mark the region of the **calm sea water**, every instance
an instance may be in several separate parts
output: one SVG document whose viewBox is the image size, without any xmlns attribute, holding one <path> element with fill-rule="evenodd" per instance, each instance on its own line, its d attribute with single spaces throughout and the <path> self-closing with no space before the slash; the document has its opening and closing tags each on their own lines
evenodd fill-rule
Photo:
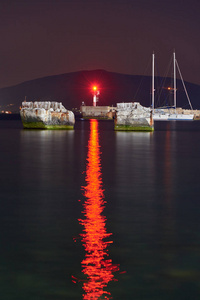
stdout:
<svg viewBox="0 0 200 300">
<path fill-rule="evenodd" d="M 0 253 L 0 290 L 1 300 L 65 300 L 91 299 L 158 300 L 200 299 L 200 162 L 200 122 L 156 122 L 154 133 L 114 132 L 112 121 L 77 121 L 74 131 L 23 130 L 20 121 L 0 121 L 0 238 L 1 242 Z"/>
</svg>

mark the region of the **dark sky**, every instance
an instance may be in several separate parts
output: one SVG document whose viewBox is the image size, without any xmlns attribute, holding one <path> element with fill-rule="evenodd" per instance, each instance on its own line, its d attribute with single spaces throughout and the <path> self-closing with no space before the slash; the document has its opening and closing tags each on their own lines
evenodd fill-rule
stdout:
<svg viewBox="0 0 200 300">
<path fill-rule="evenodd" d="M 0 53 L 0 87 L 14 85 L 29 80 L 46 76 L 84 70 L 100 69 L 127 74 L 143 75 L 154 50 L 156 57 L 156 64 L 161 76 L 164 74 L 174 49 L 184 78 L 187 81 L 200 84 L 200 0 L 170 0 L 166 1 L 160 0 L 78 0 L 10 0 L 0 1 L 0 30 L 1 34 Z"/>
</svg>

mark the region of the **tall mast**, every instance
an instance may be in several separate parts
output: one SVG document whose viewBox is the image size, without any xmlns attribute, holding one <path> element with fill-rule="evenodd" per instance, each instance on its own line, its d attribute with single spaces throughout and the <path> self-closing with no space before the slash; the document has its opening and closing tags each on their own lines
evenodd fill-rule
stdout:
<svg viewBox="0 0 200 300">
<path fill-rule="evenodd" d="M 175 51 L 173 54 L 174 71 L 174 100 L 175 112 L 176 114 L 176 64 Z"/>
<path fill-rule="evenodd" d="M 155 103 L 154 98 L 154 90 L 155 92 L 154 85 L 154 67 L 155 55 L 153 51 L 152 58 L 152 111 L 154 114 L 154 101 Z"/>
</svg>

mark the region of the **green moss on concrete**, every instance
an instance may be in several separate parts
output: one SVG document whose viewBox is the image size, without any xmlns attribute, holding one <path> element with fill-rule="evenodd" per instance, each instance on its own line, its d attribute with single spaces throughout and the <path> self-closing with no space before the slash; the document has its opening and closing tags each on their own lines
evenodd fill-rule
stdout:
<svg viewBox="0 0 200 300">
<path fill-rule="evenodd" d="M 147 131 L 149 132 L 154 131 L 154 128 L 149 126 L 138 126 L 122 125 L 115 125 L 114 130 L 119 131 Z"/>
<path fill-rule="evenodd" d="M 31 122 L 27 123 L 23 122 L 23 127 L 26 129 L 41 129 L 58 130 L 73 130 L 74 128 L 74 126 L 70 125 L 46 125 L 42 122 Z"/>
<path fill-rule="evenodd" d="M 49 125 L 45 127 L 46 129 L 55 130 L 73 130 L 74 128 L 74 126 L 64 125 Z"/>
</svg>

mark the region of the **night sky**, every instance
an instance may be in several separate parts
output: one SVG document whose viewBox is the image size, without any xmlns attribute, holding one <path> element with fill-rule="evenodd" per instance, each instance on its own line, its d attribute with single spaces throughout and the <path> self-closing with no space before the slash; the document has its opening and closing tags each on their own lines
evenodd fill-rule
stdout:
<svg viewBox="0 0 200 300">
<path fill-rule="evenodd" d="M 119 73 L 139 75 L 151 75 L 145 72 L 154 50 L 156 57 L 156 64 L 159 71 L 159 75 L 163 76 L 166 70 L 174 49 L 181 69 L 184 80 L 194 83 L 200 84 L 200 0 L 170 0 L 166 1 L 148 0 L 66 0 L 18 0 L 0 1 L 0 30 L 1 34 L 0 53 L 0 87 L 11 86 L 29 80 L 42 77 L 84 70 L 102 69 Z"/>
</svg>

